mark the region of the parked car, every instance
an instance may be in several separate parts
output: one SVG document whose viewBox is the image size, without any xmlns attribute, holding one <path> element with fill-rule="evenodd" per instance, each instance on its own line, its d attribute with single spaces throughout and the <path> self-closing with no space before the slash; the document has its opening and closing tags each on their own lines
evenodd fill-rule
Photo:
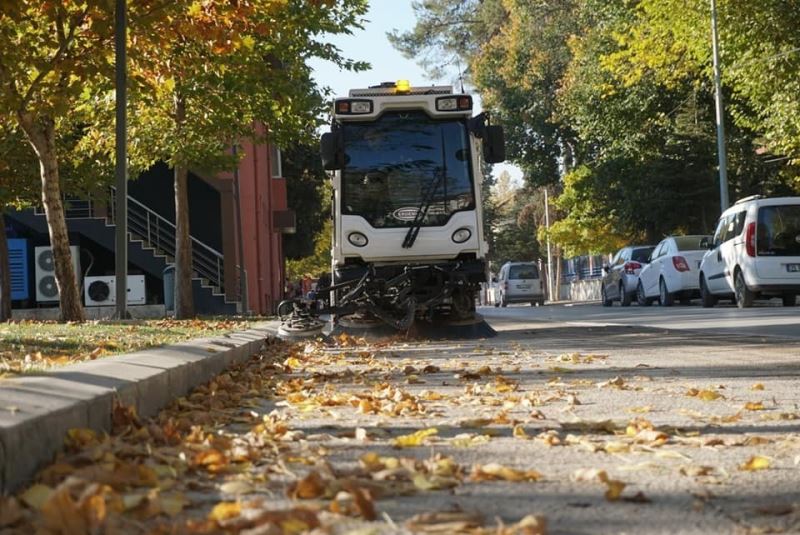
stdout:
<svg viewBox="0 0 800 535">
<path fill-rule="evenodd" d="M 614 301 L 619 301 L 622 306 L 629 306 L 635 297 L 636 293 L 639 272 L 648 262 L 651 253 L 655 247 L 651 245 L 632 245 L 620 249 L 614 256 L 609 264 L 603 266 L 603 277 L 601 283 L 601 301 L 604 306 L 612 306 Z"/>
<path fill-rule="evenodd" d="M 760 196 L 752 196 L 740 200 L 721 214 L 713 239 L 709 243 L 700 267 L 699 281 L 703 306 L 708 307 L 714 306 L 719 298 L 732 297 L 740 308 L 750 307 L 756 298 L 781 297 L 784 306 L 795 306 L 800 288 L 800 197 L 765 198 Z"/>
<path fill-rule="evenodd" d="M 544 284 L 537 265 L 531 262 L 508 262 L 500 268 L 497 279 L 499 294 L 499 299 L 494 305 L 506 307 L 510 303 L 531 303 L 531 305 L 543 305 L 545 300 L 544 291 Z"/>
<path fill-rule="evenodd" d="M 706 250 L 705 244 L 711 237 L 702 235 L 691 235 L 687 236 L 670 236 L 661 241 L 652 252 L 649 264 L 640 271 L 637 286 L 637 300 L 640 305 L 647 306 L 658 300 L 662 306 L 671 306 L 676 298 L 683 304 L 687 304 L 691 298 L 699 296 L 700 289 L 697 275 L 699 271 L 701 261 Z"/>
</svg>

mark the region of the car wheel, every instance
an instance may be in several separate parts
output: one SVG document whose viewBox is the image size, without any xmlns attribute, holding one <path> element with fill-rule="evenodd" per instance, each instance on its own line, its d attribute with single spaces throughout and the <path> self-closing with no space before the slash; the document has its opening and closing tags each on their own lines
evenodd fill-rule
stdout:
<svg viewBox="0 0 800 535">
<path fill-rule="evenodd" d="M 652 300 L 646 297 L 642 283 L 640 281 L 637 286 L 637 301 L 640 306 L 649 306 L 652 304 Z"/>
<path fill-rule="evenodd" d="M 494 305 L 496 308 L 500 306 L 500 302 L 498 301 L 494 303 Z"/>
<path fill-rule="evenodd" d="M 735 273 L 734 280 L 735 297 L 737 306 L 740 308 L 748 308 L 752 306 L 756 295 L 747 287 L 742 270 L 738 268 Z"/>
<path fill-rule="evenodd" d="M 501 307 L 507 307 L 508 303 L 506 298 L 504 294 L 501 298 Z"/>
<path fill-rule="evenodd" d="M 717 297 L 713 295 L 707 287 L 705 277 L 701 275 L 700 284 L 701 303 L 704 308 L 709 308 L 714 307 L 717 303 Z"/>
<path fill-rule="evenodd" d="M 782 300 L 783 306 L 787 307 L 796 305 L 797 297 L 797 295 L 793 293 L 787 293 L 782 295 Z"/>
<path fill-rule="evenodd" d="M 659 282 L 659 298 L 661 306 L 672 306 L 674 303 L 674 297 L 668 290 L 664 279 L 662 277 Z"/>
<path fill-rule="evenodd" d="M 620 302 L 621 306 L 626 307 L 631 305 L 632 299 L 632 295 L 625 291 L 623 283 L 622 282 L 619 286 Z"/>
<path fill-rule="evenodd" d="M 601 300 L 602 306 L 607 307 L 609 307 L 613 305 L 612 299 L 608 299 L 605 287 L 604 285 L 601 285 Z"/>
</svg>

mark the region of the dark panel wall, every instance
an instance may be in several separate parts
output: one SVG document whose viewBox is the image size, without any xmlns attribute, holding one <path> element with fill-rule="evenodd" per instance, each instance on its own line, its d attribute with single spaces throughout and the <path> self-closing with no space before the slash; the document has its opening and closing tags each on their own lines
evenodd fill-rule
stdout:
<svg viewBox="0 0 800 535">
<path fill-rule="evenodd" d="M 201 179 L 190 173 L 189 178 L 190 222 L 190 232 L 194 237 L 218 251 L 222 252 L 222 240 L 220 194 L 212 187 Z M 158 163 L 135 180 L 131 180 L 129 184 L 129 195 L 174 224 L 175 219 L 174 204 L 173 171 L 164 163 Z"/>
</svg>

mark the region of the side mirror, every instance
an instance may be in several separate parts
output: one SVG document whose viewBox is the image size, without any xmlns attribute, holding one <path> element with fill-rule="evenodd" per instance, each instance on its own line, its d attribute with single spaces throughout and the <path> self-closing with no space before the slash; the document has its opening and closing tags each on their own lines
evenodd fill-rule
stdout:
<svg viewBox="0 0 800 535">
<path fill-rule="evenodd" d="M 708 237 L 704 237 L 700 239 L 699 245 L 701 249 L 712 249 L 712 244 L 714 243 L 710 241 Z"/>
<path fill-rule="evenodd" d="M 505 161 L 505 145 L 504 132 L 502 126 L 494 125 L 486 126 L 486 134 L 483 141 L 484 160 L 488 163 L 500 163 Z"/>
<path fill-rule="evenodd" d="M 336 170 L 343 169 L 345 165 L 344 148 L 343 137 L 340 131 L 336 131 L 323 134 L 320 141 L 320 153 L 324 170 Z"/>
</svg>

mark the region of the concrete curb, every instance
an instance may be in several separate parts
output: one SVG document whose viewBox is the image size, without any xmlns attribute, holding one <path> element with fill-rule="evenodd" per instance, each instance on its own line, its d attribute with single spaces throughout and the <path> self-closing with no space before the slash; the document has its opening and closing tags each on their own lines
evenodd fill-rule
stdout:
<svg viewBox="0 0 800 535">
<path fill-rule="evenodd" d="M 18 377 L 0 382 L 0 492 L 5 495 L 29 483 L 37 470 L 52 461 L 62 446 L 67 430 L 80 427 L 103 431 L 110 431 L 112 403 L 115 396 L 124 404 L 136 407 L 139 416 L 152 416 L 174 399 L 185 395 L 193 388 L 206 382 L 233 364 L 242 362 L 262 348 L 267 337 L 275 336 L 279 322 L 263 322 L 246 331 L 234 332 L 218 337 L 197 339 L 177 344 L 66 366 L 42 375 Z"/>
</svg>

